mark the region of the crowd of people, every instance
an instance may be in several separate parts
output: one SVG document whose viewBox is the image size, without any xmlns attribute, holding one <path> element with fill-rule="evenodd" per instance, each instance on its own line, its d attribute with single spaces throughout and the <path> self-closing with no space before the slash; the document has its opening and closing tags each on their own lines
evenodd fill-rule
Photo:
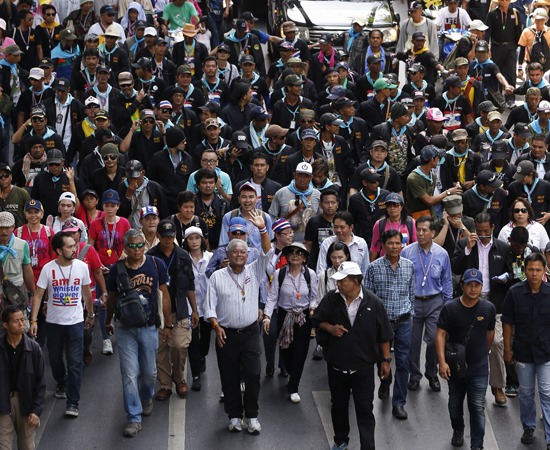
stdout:
<svg viewBox="0 0 550 450">
<path fill-rule="evenodd" d="M 362 449 L 375 449 L 373 408 L 375 365 L 381 381 L 377 397 L 391 400 L 393 417 L 405 421 L 408 391 L 417 391 L 424 376 L 433 392 L 441 392 L 440 377 L 448 381 L 453 446 L 464 445 L 464 396 L 470 409 L 471 449 L 483 449 L 485 392 L 489 384 L 497 406 L 519 395 L 524 444 L 533 443 L 535 424 L 534 384 L 538 377 L 547 445 L 550 449 L 548 309 L 547 260 L 550 256 L 550 81 L 550 37 L 547 0 L 482 2 L 447 1 L 434 21 L 422 15 L 423 3 L 412 1 L 394 53 L 384 46 L 385 32 L 365 29 L 367 18 L 356 17 L 342 35 L 324 35 L 315 43 L 304 42 L 294 21 L 282 23 L 283 38 L 257 30 L 252 12 L 242 12 L 227 30 L 232 8 L 223 1 L 103 0 L 4 0 L 0 5 L 0 250 L 4 339 L 0 339 L 0 427 L 3 440 L 10 441 L 15 426 L 20 448 L 32 448 L 45 397 L 44 361 L 40 348 L 46 346 L 57 399 L 66 399 L 66 416 L 78 417 L 83 364 L 91 364 L 94 322 L 100 331 L 103 355 L 119 354 L 127 422 L 123 436 L 136 437 L 156 401 L 189 394 L 185 368 L 189 359 L 192 391 L 199 391 L 213 332 L 228 430 L 260 433 L 259 398 L 261 375 L 287 377 L 289 401 L 301 403 L 299 388 L 313 335 L 318 340 L 312 358 L 326 360 L 334 430 L 334 449 L 346 449 L 349 443 L 348 398 L 353 392 Z M 462 345 L 463 364 L 453 364 L 448 343 Z M 398 72 L 405 64 L 407 80 L 401 87 Z M 126 314 L 130 306 L 142 311 L 141 318 Z M 421 361 L 422 341 L 426 344 L 425 361 Z"/>
</svg>

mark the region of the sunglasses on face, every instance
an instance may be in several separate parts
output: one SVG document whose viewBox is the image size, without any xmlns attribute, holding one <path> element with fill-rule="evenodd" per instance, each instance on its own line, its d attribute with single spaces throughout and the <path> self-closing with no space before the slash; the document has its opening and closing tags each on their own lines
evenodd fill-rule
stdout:
<svg viewBox="0 0 550 450">
<path fill-rule="evenodd" d="M 49 163 L 46 165 L 51 166 L 57 166 L 55 167 L 61 166 L 61 163 Z"/>
<path fill-rule="evenodd" d="M 113 154 L 107 154 L 109 155 L 105 155 L 101 158 L 104 160 L 111 160 L 113 161 L 118 159 L 118 156 Z"/>
<path fill-rule="evenodd" d="M 37 123 L 45 122 L 43 121 L 46 120 L 42 117 L 33 117 L 32 120 L 32 122 Z"/>
<path fill-rule="evenodd" d="M 164 114 L 171 114 L 172 110 L 168 109 L 161 109 L 160 112 Z"/>
<path fill-rule="evenodd" d="M 303 250 L 296 249 L 298 250 L 291 250 L 287 253 L 290 255 L 294 255 L 303 256 L 304 254 Z"/>
<path fill-rule="evenodd" d="M 45 13 L 44 16 L 54 17 L 56 14 L 54 13 Z"/>
<path fill-rule="evenodd" d="M 131 243 L 127 244 L 127 246 L 128 248 L 133 250 L 138 249 L 142 249 L 145 245 L 144 241 L 139 243 Z"/>
<path fill-rule="evenodd" d="M 513 213 L 524 213 L 524 214 L 528 212 L 529 211 L 525 208 L 514 208 L 513 211 Z"/>
<path fill-rule="evenodd" d="M 246 233 L 242 231 L 236 231 L 229 233 L 232 235 L 240 236 L 244 236 Z"/>
<path fill-rule="evenodd" d="M 314 123 L 314 120 L 310 119 L 302 119 L 301 121 L 302 123 L 306 123 L 311 124 L 309 123 Z"/>
<path fill-rule="evenodd" d="M 12 174 L 0 174 L 0 179 L 8 179 L 11 175 Z"/>
<path fill-rule="evenodd" d="M 144 119 L 143 118 L 142 123 L 155 123 L 155 120 L 153 119 Z"/>
<path fill-rule="evenodd" d="M 99 109 L 99 105 L 91 104 L 87 106 L 86 107 L 86 108 L 91 109 Z"/>
</svg>

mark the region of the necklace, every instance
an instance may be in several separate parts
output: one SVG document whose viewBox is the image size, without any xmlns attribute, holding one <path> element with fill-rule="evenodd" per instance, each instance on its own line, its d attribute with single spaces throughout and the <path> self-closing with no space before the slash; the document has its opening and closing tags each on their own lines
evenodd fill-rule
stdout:
<svg viewBox="0 0 550 450">
<path fill-rule="evenodd" d="M 228 266 L 228 270 L 227 272 L 234 283 L 241 292 L 242 297 L 242 301 L 245 302 L 246 298 L 245 293 L 245 286 L 244 282 L 242 286 L 241 286 L 238 281 L 238 276 L 239 278 L 240 274 L 237 274 L 237 278 L 234 278 L 232 274 L 233 272 L 230 266 Z M 246 268 L 243 268 L 242 274 L 243 272 L 245 275 L 245 281 L 246 279 Z"/>
<path fill-rule="evenodd" d="M 296 298 L 299 300 L 301 296 L 300 291 L 301 283 L 302 273 L 300 270 L 300 272 L 296 278 L 297 279 L 297 283 L 295 283 L 295 280 L 290 273 L 290 269 L 289 272 L 289 276 L 294 287 L 296 292 Z"/>
</svg>

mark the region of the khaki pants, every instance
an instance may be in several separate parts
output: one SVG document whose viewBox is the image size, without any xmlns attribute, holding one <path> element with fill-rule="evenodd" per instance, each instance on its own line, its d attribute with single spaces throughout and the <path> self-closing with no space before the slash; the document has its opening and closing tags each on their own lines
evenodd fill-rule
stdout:
<svg viewBox="0 0 550 450">
<path fill-rule="evenodd" d="M 503 329 L 501 319 L 501 314 L 497 314 L 496 317 L 494 339 L 491 348 L 491 352 L 489 356 L 489 364 L 490 368 L 489 385 L 494 388 L 499 388 L 504 389 L 506 385 L 506 369 L 503 357 L 503 351 L 504 347 L 503 340 Z"/>
<path fill-rule="evenodd" d="M 175 325 L 171 334 L 171 338 L 169 343 L 164 342 L 163 338 L 164 330 L 159 328 L 159 345 L 156 358 L 157 370 L 157 378 L 161 388 L 172 389 L 172 382 L 177 383 L 184 381 L 184 371 L 187 358 L 188 348 L 191 341 L 192 333 L 192 329 L 189 328 L 187 319 L 177 322 L 175 313 L 173 313 L 171 322 Z"/>
<path fill-rule="evenodd" d="M 11 415 L 0 415 L 0 449 L 11 449 L 13 441 L 13 432 L 15 429 L 17 436 L 17 448 L 20 450 L 35 450 L 35 436 L 37 427 L 32 427 L 28 424 L 27 417 L 22 415 L 20 408 L 19 396 L 16 392 L 15 395 L 10 399 L 11 403 Z"/>
</svg>

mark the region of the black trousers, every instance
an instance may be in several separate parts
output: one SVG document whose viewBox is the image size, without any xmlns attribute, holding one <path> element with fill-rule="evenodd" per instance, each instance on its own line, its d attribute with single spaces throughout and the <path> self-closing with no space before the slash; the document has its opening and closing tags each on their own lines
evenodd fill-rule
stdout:
<svg viewBox="0 0 550 450">
<path fill-rule="evenodd" d="M 192 340 L 189 346 L 188 353 L 192 376 L 196 377 L 200 376 L 200 358 L 204 357 L 208 355 L 211 339 L 211 332 L 212 328 L 210 322 L 200 317 L 199 326 L 195 327 L 192 332 Z"/>
<path fill-rule="evenodd" d="M 308 352 L 310 339 L 311 328 L 311 321 L 309 317 L 309 309 L 305 309 L 304 313 L 306 317 L 306 321 L 302 326 L 294 325 L 293 330 L 293 341 L 287 349 L 280 349 L 280 354 L 285 362 L 286 369 L 290 374 L 287 390 L 288 394 L 297 393 L 300 381 L 303 371 Z M 279 307 L 277 321 L 277 328 L 280 332 L 287 312 Z"/>
<path fill-rule="evenodd" d="M 243 417 L 243 413 L 246 418 L 257 418 L 259 406 L 258 402 L 260 387 L 260 339 L 258 326 L 254 326 L 242 334 L 225 327 L 226 336 L 225 345 L 220 348 L 216 343 L 216 351 L 222 386 L 224 394 L 224 409 L 230 419 Z M 245 383 L 246 389 L 244 395 L 241 394 L 240 385 L 241 380 Z"/>
<path fill-rule="evenodd" d="M 497 45 L 493 41 L 491 49 L 492 59 L 499 68 L 502 74 L 509 84 L 515 87 L 517 75 L 517 45 L 514 43 L 501 45 Z"/>
<path fill-rule="evenodd" d="M 331 411 L 332 421 L 335 433 L 334 438 L 335 444 L 349 443 L 349 433 L 350 429 L 348 412 L 350 393 L 350 389 L 353 395 L 355 406 L 357 422 L 360 436 L 360 442 L 361 450 L 375 450 L 375 418 L 373 412 L 374 384 L 374 366 L 372 365 L 358 370 L 352 374 L 346 374 L 338 371 L 327 364 L 329 385 L 331 393 L 331 400 L 332 404 Z"/>
<path fill-rule="evenodd" d="M 277 347 L 278 328 L 277 321 L 278 313 L 277 309 L 273 311 L 271 318 L 269 333 L 268 335 L 262 332 L 262 325 L 260 322 L 260 329 L 262 333 L 262 336 L 264 347 L 266 363 L 267 364 L 275 365 L 275 355 Z M 279 362 L 278 366 L 280 370 L 286 369 L 283 357 L 282 358 L 280 347 L 279 349 Z"/>
</svg>

